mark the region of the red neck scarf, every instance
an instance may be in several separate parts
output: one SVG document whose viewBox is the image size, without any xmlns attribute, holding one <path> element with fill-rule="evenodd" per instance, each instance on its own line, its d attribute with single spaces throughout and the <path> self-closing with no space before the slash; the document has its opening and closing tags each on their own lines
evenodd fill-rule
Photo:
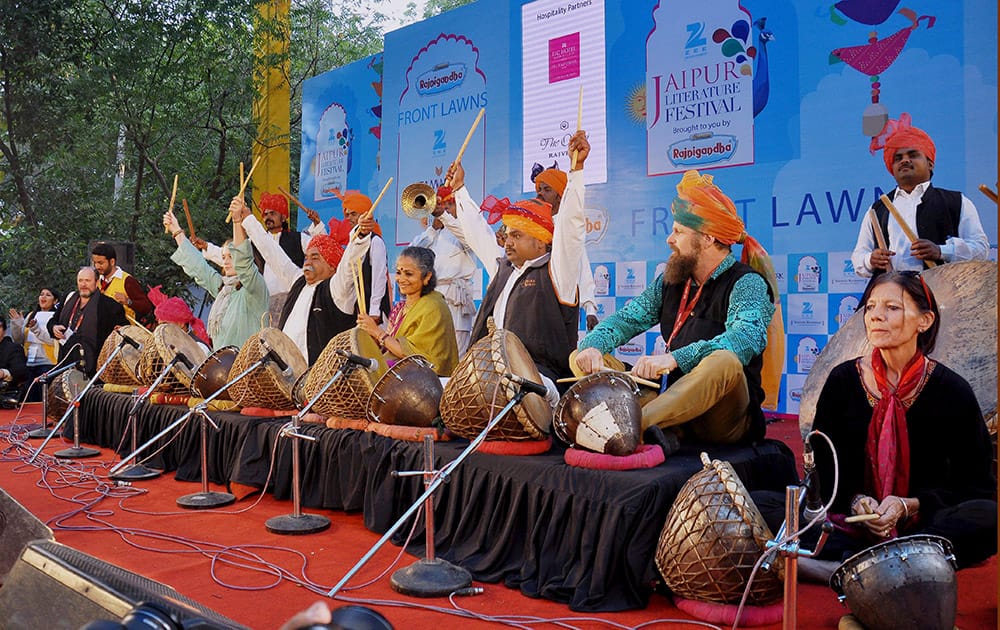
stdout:
<svg viewBox="0 0 1000 630">
<path fill-rule="evenodd" d="M 894 390 L 888 381 L 886 364 L 879 350 L 874 348 L 871 359 L 874 376 L 881 398 L 875 405 L 869 427 L 866 448 L 867 472 L 873 496 L 881 502 L 888 495 L 908 496 L 909 486 L 909 446 L 904 401 L 909 398 L 920 388 L 925 370 L 925 357 L 919 349 L 902 371 L 898 384 Z"/>
</svg>

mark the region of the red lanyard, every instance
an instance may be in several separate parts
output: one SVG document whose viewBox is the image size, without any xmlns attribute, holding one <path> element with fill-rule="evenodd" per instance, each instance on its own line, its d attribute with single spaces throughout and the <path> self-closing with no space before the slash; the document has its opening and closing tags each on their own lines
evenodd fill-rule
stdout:
<svg viewBox="0 0 1000 630">
<path fill-rule="evenodd" d="M 687 302 L 692 278 L 688 278 L 682 294 L 677 316 L 671 334 L 667 341 L 666 345 L 669 350 L 671 343 L 694 309 L 700 297 L 704 284 L 700 286 L 689 306 Z"/>
<path fill-rule="evenodd" d="M 80 300 L 78 297 L 70 314 L 68 322 L 70 329 L 76 331 L 81 323 L 84 316 L 84 309 L 87 307 L 80 308 Z M 79 316 L 77 319 L 76 316 L 79 308 Z M 76 318 L 76 322 L 74 324 L 74 318 Z"/>
</svg>

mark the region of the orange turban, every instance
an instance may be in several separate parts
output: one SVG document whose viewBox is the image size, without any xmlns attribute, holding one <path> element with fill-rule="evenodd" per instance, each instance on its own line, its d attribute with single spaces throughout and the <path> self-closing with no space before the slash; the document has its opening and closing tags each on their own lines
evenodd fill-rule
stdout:
<svg viewBox="0 0 1000 630">
<path fill-rule="evenodd" d="M 912 119 L 910 115 L 904 112 L 900 116 L 899 120 L 888 120 L 880 133 L 871 140 L 870 149 L 872 153 L 879 149 L 883 149 L 883 157 L 887 170 L 892 174 L 893 158 L 896 152 L 902 149 L 915 148 L 919 150 L 931 161 L 935 161 L 936 149 L 934 142 L 927 133 L 920 129 L 911 125 Z"/>
<path fill-rule="evenodd" d="M 307 250 L 315 248 L 330 266 L 335 269 L 342 258 L 344 249 L 339 245 L 333 237 L 324 234 L 320 234 L 312 237 L 307 246 Z"/>
<path fill-rule="evenodd" d="M 264 192 L 261 196 L 258 206 L 262 214 L 271 211 L 275 211 L 287 219 L 289 216 L 289 204 L 287 199 L 283 195 Z"/>
<path fill-rule="evenodd" d="M 363 214 L 369 211 L 372 206 L 372 200 L 366 195 L 358 191 L 350 190 L 342 193 L 338 188 L 329 190 L 342 202 L 342 206 L 345 216 L 349 211 Z M 380 226 L 376 223 L 374 231 L 378 236 L 382 237 L 382 232 Z"/>
<path fill-rule="evenodd" d="M 544 183 L 548 185 L 562 196 L 567 185 L 567 174 L 563 171 L 553 168 L 542 170 L 535 178 L 536 192 L 540 183 Z"/>
<path fill-rule="evenodd" d="M 506 198 L 498 199 L 491 195 L 485 199 L 480 209 L 489 213 L 487 221 L 492 224 L 502 219 L 503 224 L 509 228 L 519 230 L 547 244 L 551 243 L 553 239 L 554 224 L 552 218 L 552 205 L 536 198 L 529 198 L 513 204 Z"/>
</svg>

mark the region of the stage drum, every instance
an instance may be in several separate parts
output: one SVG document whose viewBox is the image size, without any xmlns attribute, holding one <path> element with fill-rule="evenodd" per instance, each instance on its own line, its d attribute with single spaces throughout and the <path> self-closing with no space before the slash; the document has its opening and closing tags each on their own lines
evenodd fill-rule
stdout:
<svg viewBox="0 0 1000 630">
<path fill-rule="evenodd" d="M 121 327 L 118 331 L 140 344 L 141 348 L 137 349 L 126 342 L 119 353 L 115 357 L 101 375 L 101 380 L 106 383 L 125 386 L 138 386 L 143 384 L 137 373 L 142 351 L 152 338 L 151 332 L 140 326 L 128 325 Z M 122 337 L 118 334 L 113 333 L 108 336 L 103 344 L 97 360 L 98 367 L 104 364 L 122 341 Z"/>
<path fill-rule="evenodd" d="M 369 398 L 378 380 L 388 369 L 378 345 L 366 331 L 356 327 L 340 333 L 330 340 L 310 370 L 310 375 L 306 380 L 304 390 L 308 399 L 314 398 L 344 364 L 347 360 L 337 352 L 342 351 L 377 360 L 378 366 L 374 372 L 361 368 L 354 368 L 347 374 L 341 377 L 322 394 L 313 407 L 313 411 L 327 417 L 338 417 L 352 419 L 365 419 L 368 415 L 367 407 Z"/>
<path fill-rule="evenodd" d="M 729 463 L 709 459 L 706 453 L 701 453 L 703 469 L 691 477 L 682 488 L 672 506 L 660 536 L 655 558 L 658 569 L 668 587 L 679 596 L 692 600 L 728 604 L 739 604 L 754 565 L 766 549 L 766 543 L 772 535 L 741 481 Z M 783 593 L 781 562 L 774 562 L 770 571 L 758 570 L 746 602 L 753 605 L 767 605 L 779 600 Z"/>
<path fill-rule="evenodd" d="M 492 333 L 473 344 L 461 359 L 444 389 L 441 404 L 441 418 L 451 431 L 465 438 L 474 439 L 487 426 L 489 422 L 518 392 L 520 386 L 501 376 L 507 372 L 535 382 L 541 382 L 541 377 L 527 350 L 514 333 L 503 329 L 496 329 Z M 488 436 L 487 440 L 539 440 L 547 438 L 552 420 L 551 408 L 546 400 L 539 395 L 530 393 L 499 422 Z"/>
<path fill-rule="evenodd" d="M 230 371 L 239 352 L 239 348 L 232 346 L 225 346 L 213 352 L 199 365 L 194 374 L 191 385 L 191 394 L 196 397 L 203 398 L 208 398 L 224 387 L 228 381 Z M 215 399 L 229 400 L 229 391 L 223 391 Z"/>
<path fill-rule="evenodd" d="M 89 380 L 83 372 L 74 368 L 58 375 L 48 386 L 47 409 L 48 417 L 56 421 L 60 420 L 67 410 L 70 404 L 86 386 Z"/>
<path fill-rule="evenodd" d="M 290 410 L 296 408 L 291 394 L 296 380 L 309 368 L 300 350 L 288 336 L 278 328 L 265 328 L 247 339 L 238 354 L 227 377 L 231 380 L 244 372 L 268 353 L 264 343 L 277 354 L 288 367 L 287 372 L 283 372 L 274 361 L 268 361 L 229 387 L 228 391 L 233 402 L 243 407 L 256 407 L 275 410 Z"/>
<path fill-rule="evenodd" d="M 617 456 L 631 455 L 638 447 L 641 439 L 641 409 L 638 398 L 639 389 L 633 380 L 622 374 L 611 371 L 604 371 L 590 375 L 575 383 L 561 398 L 554 411 L 552 425 L 553 432 L 562 440 L 576 447 L 596 452 Z"/>
<path fill-rule="evenodd" d="M 940 361 L 965 378 L 972 386 L 991 434 L 996 436 L 997 422 L 997 263 L 985 261 L 947 263 L 921 273 L 938 302 L 941 319 L 935 350 L 930 356 Z M 870 354 L 873 348 L 867 343 L 864 327 L 863 312 L 859 310 L 829 341 L 810 370 L 802 389 L 799 410 L 800 430 L 804 436 L 811 430 L 820 393 L 831 370 L 837 365 L 852 358 Z"/>
<path fill-rule="evenodd" d="M 154 329 L 151 338 L 143 347 L 139 362 L 138 372 L 144 385 L 151 386 L 159 376 L 168 362 L 172 360 L 178 352 L 183 353 L 195 367 L 208 358 L 204 348 L 181 327 L 172 323 L 162 323 Z M 181 361 L 173 364 L 167 375 L 161 382 L 156 392 L 188 394 L 194 374 L 194 369 L 186 367 Z"/>
<path fill-rule="evenodd" d="M 443 393 L 443 386 L 431 363 L 425 357 L 418 355 L 410 355 L 396 362 L 381 378 L 375 386 L 367 402 L 368 417 L 373 421 L 387 424 L 420 427 L 430 427 L 439 414 L 440 401 Z"/>
<path fill-rule="evenodd" d="M 957 607 L 957 583 L 955 573 L 956 565 L 950 541 L 938 536 L 919 534 L 881 543 L 852 556 L 835 571 L 830 581 L 831 586 L 867 630 L 894 630 L 906 628 L 920 628 L 924 630 L 952 630 L 955 626 Z"/>
</svg>

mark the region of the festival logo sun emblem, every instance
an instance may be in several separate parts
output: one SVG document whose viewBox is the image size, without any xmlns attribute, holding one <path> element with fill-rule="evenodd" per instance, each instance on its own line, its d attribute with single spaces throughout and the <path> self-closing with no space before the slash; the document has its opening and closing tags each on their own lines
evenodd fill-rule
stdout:
<svg viewBox="0 0 1000 630">
<path fill-rule="evenodd" d="M 635 123 L 645 125 L 647 112 L 646 101 L 646 88 L 644 83 L 639 83 L 632 87 L 626 98 L 626 108 L 627 114 L 630 120 Z"/>
</svg>

